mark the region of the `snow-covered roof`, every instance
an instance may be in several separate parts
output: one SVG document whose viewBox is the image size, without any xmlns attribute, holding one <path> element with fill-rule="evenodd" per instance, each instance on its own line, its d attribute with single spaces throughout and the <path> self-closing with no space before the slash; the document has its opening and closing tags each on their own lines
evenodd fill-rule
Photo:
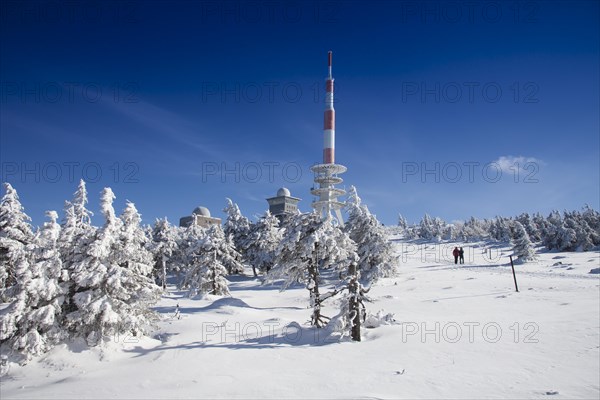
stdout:
<svg viewBox="0 0 600 400">
<path fill-rule="evenodd" d="M 193 214 L 207 217 L 211 217 L 211 213 L 210 212 L 206 207 L 200 206 L 198 207 L 197 207 L 193 210 Z"/>
<path fill-rule="evenodd" d="M 277 196 L 291 196 L 291 194 L 289 190 L 287 188 L 283 187 L 277 191 Z"/>
</svg>

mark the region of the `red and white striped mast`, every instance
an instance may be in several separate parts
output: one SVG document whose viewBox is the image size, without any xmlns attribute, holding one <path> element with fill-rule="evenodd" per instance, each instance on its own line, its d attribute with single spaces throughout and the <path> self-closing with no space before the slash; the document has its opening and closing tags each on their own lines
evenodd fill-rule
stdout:
<svg viewBox="0 0 600 400">
<path fill-rule="evenodd" d="M 338 197 L 345 194 L 345 190 L 334 187 L 344 181 L 338 175 L 346 172 L 347 168 L 343 165 L 335 164 L 335 121 L 334 98 L 334 80 L 332 76 L 332 52 L 328 51 L 328 76 L 326 80 L 326 87 L 324 121 L 323 163 L 312 166 L 311 169 L 315 175 L 314 181 L 315 185 L 310 192 L 319 198 L 312 202 L 313 208 L 324 218 L 328 218 L 333 217 L 332 212 L 335 213 L 335 217 L 339 224 L 343 226 L 343 221 L 340 209 L 344 206 L 343 202 L 338 201 Z"/>
<path fill-rule="evenodd" d="M 335 121 L 334 98 L 334 80 L 332 76 L 332 52 L 328 51 L 328 77 L 326 81 L 326 86 L 325 103 L 326 107 L 324 115 L 324 138 L 323 161 L 324 164 L 335 164 Z"/>
</svg>

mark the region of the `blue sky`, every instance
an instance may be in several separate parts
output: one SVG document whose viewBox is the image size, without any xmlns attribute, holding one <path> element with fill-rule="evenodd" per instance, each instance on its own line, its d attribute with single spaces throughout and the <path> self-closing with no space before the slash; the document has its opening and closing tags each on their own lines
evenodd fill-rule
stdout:
<svg viewBox="0 0 600 400">
<path fill-rule="evenodd" d="M 1 114 L 0 119 L 1 180 L 12 183 L 36 226 L 43 222 L 44 209 L 62 210 L 64 200 L 70 199 L 81 177 L 88 181 L 91 209 L 97 213 L 99 192 L 107 185 L 117 193 L 116 210 L 123 210 L 126 199 L 135 203 L 147 223 L 164 216 L 175 222 L 201 204 L 220 217 L 227 197 L 238 203 L 243 213 L 251 218 L 266 211 L 267 200 L 283 185 L 302 200 L 300 210 L 310 210 L 312 177 L 309 167 L 321 159 L 324 91 L 328 51 L 332 49 L 336 90 L 336 161 L 347 166 L 344 185 L 356 185 L 360 196 L 384 224 L 396 224 L 399 212 L 415 223 L 426 213 L 450 220 L 514 215 L 524 212 L 579 209 L 585 204 L 600 209 L 599 76 L 599 3 L 595 1 L 569 2 L 419 2 L 415 1 L 349 2 L 282 2 L 278 0 L 253 2 L 188 1 L 184 2 L 2 2 L 0 33 Z"/>
</svg>

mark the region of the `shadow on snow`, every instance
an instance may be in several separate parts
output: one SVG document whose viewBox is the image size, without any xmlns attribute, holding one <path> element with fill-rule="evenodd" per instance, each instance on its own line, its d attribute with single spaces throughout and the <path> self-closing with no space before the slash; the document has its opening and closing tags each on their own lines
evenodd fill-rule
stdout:
<svg viewBox="0 0 600 400">
<path fill-rule="evenodd" d="M 164 343 L 154 348 L 144 348 L 137 346 L 129 350 L 123 350 L 127 353 L 135 353 L 135 357 L 142 357 L 157 352 L 162 352 L 172 350 L 190 350 L 208 348 L 225 348 L 235 350 L 247 350 L 274 349 L 284 347 L 307 346 L 322 346 L 343 343 L 345 340 L 339 340 L 337 336 L 331 334 L 330 330 L 326 328 L 304 327 L 295 322 L 291 322 L 276 332 L 273 330 L 263 336 L 261 329 L 256 330 L 232 332 L 232 327 L 228 327 L 224 330 L 222 326 L 208 332 L 202 332 L 202 340 L 181 344 L 171 345 Z"/>
</svg>

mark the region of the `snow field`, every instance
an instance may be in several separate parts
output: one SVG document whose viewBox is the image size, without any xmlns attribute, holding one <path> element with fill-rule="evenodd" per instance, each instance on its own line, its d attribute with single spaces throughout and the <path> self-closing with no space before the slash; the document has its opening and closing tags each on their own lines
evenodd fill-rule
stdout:
<svg viewBox="0 0 600 400">
<path fill-rule="evenodd" d="M 309 327 L 308 291 L 299 285 L 280 293 L 277 286 L 262 286 L 252 275 L 229 277 L 231 297 L 210 296 L 194 300 L 170 286 L 170 292 L 155 308 L 163 317 L 153 338 L 112 337 L 101 347 L 89 349 L 77 343 L 60 346 L 25 366 L 12 365 L 0 386 L 1 398 L 413 398 L 597 398 L 600 394 L 600 301 L 600 278 L 588 272 L 600 265 L 600 252 L 570 253 L 541 252 L 538 262 L 515 266 L 520 292 L 516 294 L 508 258 L 512 248 L 481 243 L 465 244 L 466 264 L 457 266 L 440 256 L 460 243 L 427 244 L 395 241 L 400 261 L 398 276 L 382 280 L 369 291 L 368 311 L 395 313 L 396 324 L 363 330 L 362 343 L 329 339 L 325 331 Z M 326 316 L 334 316 L 339 308 L 335 301 L 328 301 L 323 311 Z M 498 259 L 485 258 L 482 252 L 490 247 L 499 254 Z M 178 303 L 181 319 L 174 317 Z"/>
</svg>

